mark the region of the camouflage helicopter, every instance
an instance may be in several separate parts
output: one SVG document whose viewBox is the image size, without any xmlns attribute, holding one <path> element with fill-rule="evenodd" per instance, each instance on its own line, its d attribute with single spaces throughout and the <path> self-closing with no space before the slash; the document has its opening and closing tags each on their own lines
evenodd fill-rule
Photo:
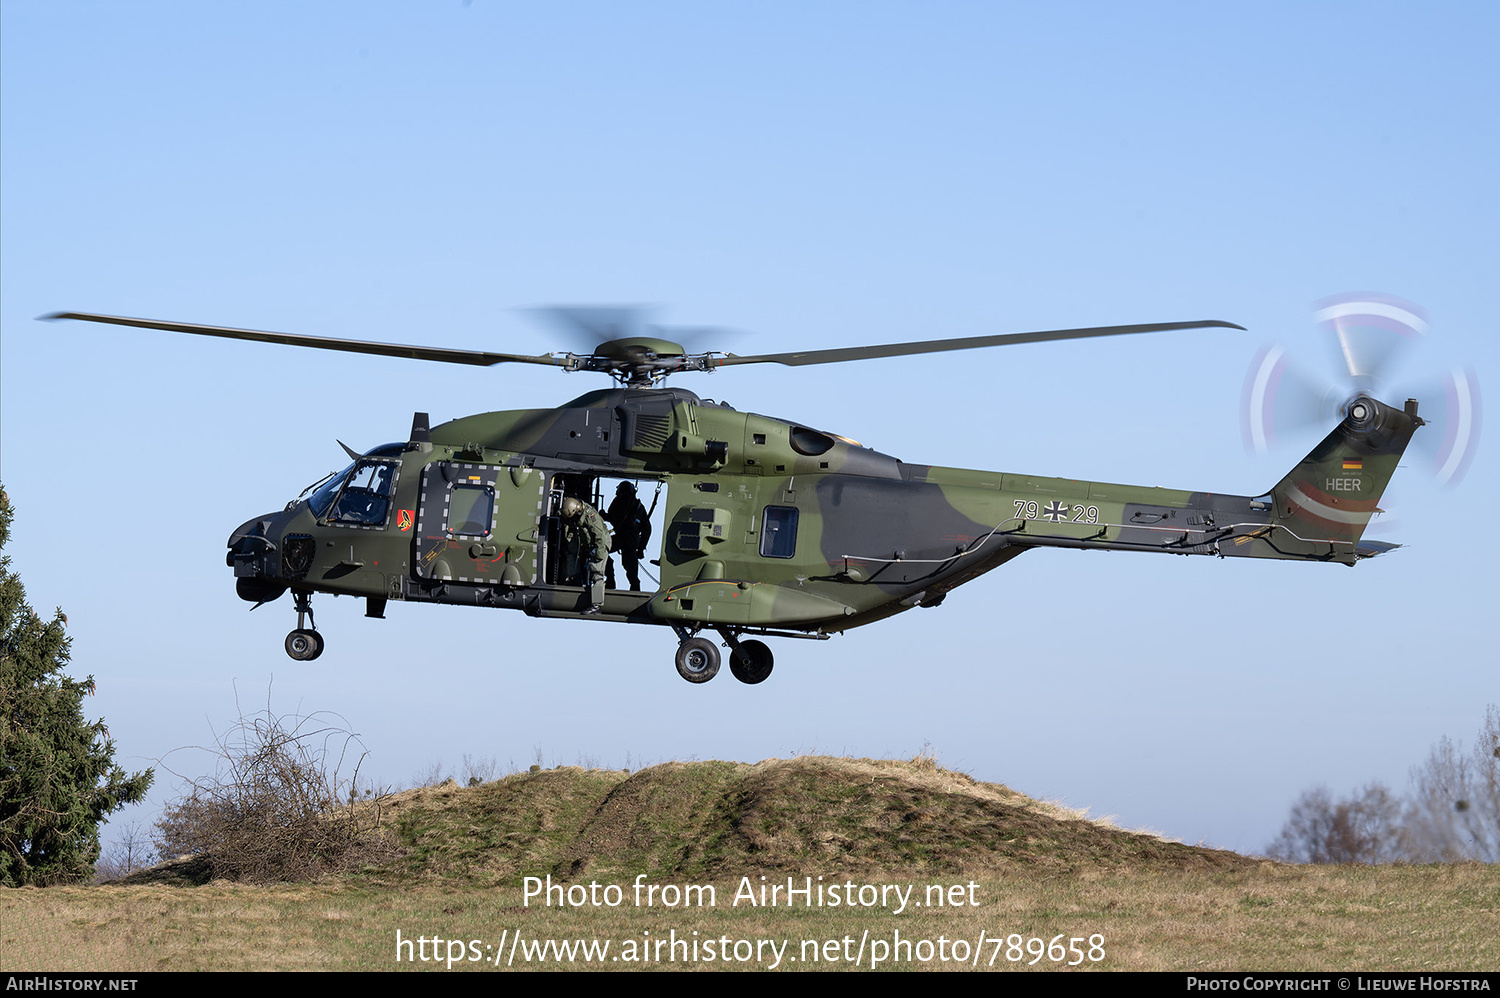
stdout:
<svg viewBox="0 0 1500 998">
<path fill-rule="evenodd" d="M 298 624 L 284 643 L 293 660 L 315 660 L 325 648 L 310 607 L 314 592 L 365 597 L 367 617 L 383 618 L 389 600 L 515 609 L 532 616 L 668 625 L 677 635 L 676 669 L 688 682 L 703 683 L 717 675 L 722 655 L 705 630 L 722 638 L 734 677 L 752 685 L 770 676 L 774 655 L 760 637 L 823 638 L 917 607 L 937 607 L 951 590 L 1038 546 L 1353 563 L 1396 546 L 1361 537 L 1420 419 L 1413 399 L 1397 409 L 1359 390 L 1344 403 L 1339 424 L 1271 490 L 1256 496 L 1225 495 L 912 464 L 812 427 L 732 408 L 661 383 L 668 375 L 762 362 L 798 366 L 1035 342 L 1237 325 L 1219 320 L 1082 328 L 747 356 L 713 351 L 694 353 L 661 336 L 627 335 L 605 340 L 588 353 L 560 352 L 533 356 L 370 342 L 63 311 L 46 316 L 316 348 L 473 365 L 524 363 L 607 374 L 617 386 L 587 393 L 557 408 L 483 413 L 432 426 L 426 413 L 415 413 L 407 440 L 355 453 L 347 467 L 311 485 L 283 508 L 248 520 L 229 536 L 227 559 L 240 597 L 258 606 L 292 592 Z M 585 501 L 599 507 L 609 482 L 667 490 L 656 588 L 604 588 L 592 577 L 572 513 Z"/>
</svg>

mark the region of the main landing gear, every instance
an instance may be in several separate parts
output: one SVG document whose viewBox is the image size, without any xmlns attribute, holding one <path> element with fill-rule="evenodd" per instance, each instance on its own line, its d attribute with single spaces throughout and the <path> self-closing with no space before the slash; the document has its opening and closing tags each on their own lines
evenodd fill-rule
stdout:
<svg viewBox="0 0 1500 998">
<path fill-rule="evenodd" d="M 696 684 L 708 682 L 716 676 L 720 668 L 721 658 L 718 648 L 706 638 L 695 637 L 682 640 L 675 657 L 675 664 L 680 676 L 689 682 Z"/>
<path fill-rule="evenodd" d="M 733 676 L 744 684 L 759 684 L 770 676 L 774 663 L 774 656 L 769 647 L 759 640 L 752 639 L 741 642 L 732 652 L 730 665 Z"/>
<path fill-rule="evenodd" d="M 721 657 L 718 647 L 709 639 L 696 636 L 685 627 L 674 627 L 681 640 L 675 658 L 676 669 L 682 678 L 694 684 L 706 683 L 717 675 L 721 664 Z M 772 651 L 765 643 L 754 639 L 740 641 L 737 632 L 727 628 L 718 628 L 719 633 L 730 648 L 730 669 L 735 678 L 746 684 L 758 684 L 768 678 L 773 670 L 774 658 Z"/>
<path fill-rule="evenodd" d="M 287 635 L 284 644 L 286 652 L 292 659 L 300 661 L 312 661 L 322 654 L 325 645 L 323 637 L 317 632 L 310 601 L 310 593 L 294 593 L 295 607 L 298 617 L 298 627 Z M 310 626 L 304 629 L 304 616 Z"/>
</svg>

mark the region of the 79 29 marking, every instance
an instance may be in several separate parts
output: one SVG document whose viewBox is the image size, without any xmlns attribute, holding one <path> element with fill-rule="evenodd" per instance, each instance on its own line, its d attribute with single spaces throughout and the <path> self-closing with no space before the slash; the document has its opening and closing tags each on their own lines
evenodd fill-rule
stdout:
<svg viewBox="0 0 1500 998">
<path fill-rule="evenodd" d="M 1044 508 L 1038 501 L 1013 500 L 1015 507 L 1015 519 L 1033 519 L 1044 518 L 1052 522 L 1063 522 L 1097 524 L 1099 520 L 1099 507 L 1081 505 L 1069 506 L 1054 500 Z"/>
</svg>

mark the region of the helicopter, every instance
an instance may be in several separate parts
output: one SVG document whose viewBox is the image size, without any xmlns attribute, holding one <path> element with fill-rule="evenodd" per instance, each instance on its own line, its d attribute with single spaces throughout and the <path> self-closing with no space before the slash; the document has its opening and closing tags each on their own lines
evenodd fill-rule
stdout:
<svg viewBox="0 0 1500 998">
<path fill-rule="evenodd" d="M 677 636 L 676 671 L 690 683 L 708 682 L 721 670 L 720 637 L 736 680 L 755 685 L 770 677 L 775 657 L 761 637 L 821 639 L 915 608 L 940 606 L 950 591 L 1039 546 L 1354 564 L 1398 546 L 1362 536 L 1421 418 L 1414 398 L 1392 407 L 1361 388 L 1344 401 L 1337 426 L 1274 486 L 1260 495 L 1237 496 L 914 464 L 807 425 L 732 408 L 662 382 L 671 375 L 749 364 L 807 365 L 1062 340 L 1242 325 L 1216 320 L 1077 328 L 744 356 L 717 351 L 692 352 L 662 336 L 636 333 L 605 339 L 587 353 L 511 354 L 353 340 L 77 312 L 42 316 L 339 351 L 483 366 L 520 363 L 607 374 L 617 383 L 554 408 L 480 413 L 432 426 L 427 413 L 414 413 L 407 439 L 359 452 L 342 444 L 351 462 L 275 511 L 247 520 L 230 534 L 226 557 L 240 598 L 259 607 L 291 593 L 298 624 L 284 640 L 290 658 L 311 662 L 325 650 L 310 604 L 314 593 L 364 597 L 366 617 L 383 618 L 390 600 L 513 609 L 531 616 L 668 626 Z M 593 575 L 575 517 L 583 502 L 599 510 L 610 481 L 634 503 L 641 486 L 667 490 L 655 589 L 607 587 Z M 591 331 L 619 332 L 575 310 L 571 318 Z"/>
</svg>

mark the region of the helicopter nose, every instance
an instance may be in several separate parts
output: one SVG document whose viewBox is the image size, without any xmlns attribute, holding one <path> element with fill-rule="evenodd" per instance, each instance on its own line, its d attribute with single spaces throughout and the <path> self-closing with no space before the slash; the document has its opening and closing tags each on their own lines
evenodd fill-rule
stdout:
<svg viewBox="0 0 1500 998">
<path fill-rule="evenodd" d="M 235 529 L 231 534 L 227 543 L 229 548 L 234 549 L 239 542 L 258 530 L 263 531 L 265 522 L 270 516 L 262 516 L 248 520 Z"/>
<path fill-rule="evenodd" d="M 247 521 L 233 531 L 227 543 L 230 552 L 227 561 L 230 566 L 234 565 L 234 557 L 238 555 L 251 555 L 276 550 L 277 546 L 270 536 L 277 514 L 266 514 Z"/>
<path fill-rule="evenodd" d="M 272 601 L 280 597 L 286 590 L 286 584 L 277 577 L 272 564 L 279 551 L 278 539 L 280 532 L 275 526 L 279 514 L 272 513 L 246 521 L 229 536 L 226 564 L 234 570 L 237 594 L 244 600 L 258 604 Z"/>
</svg>

